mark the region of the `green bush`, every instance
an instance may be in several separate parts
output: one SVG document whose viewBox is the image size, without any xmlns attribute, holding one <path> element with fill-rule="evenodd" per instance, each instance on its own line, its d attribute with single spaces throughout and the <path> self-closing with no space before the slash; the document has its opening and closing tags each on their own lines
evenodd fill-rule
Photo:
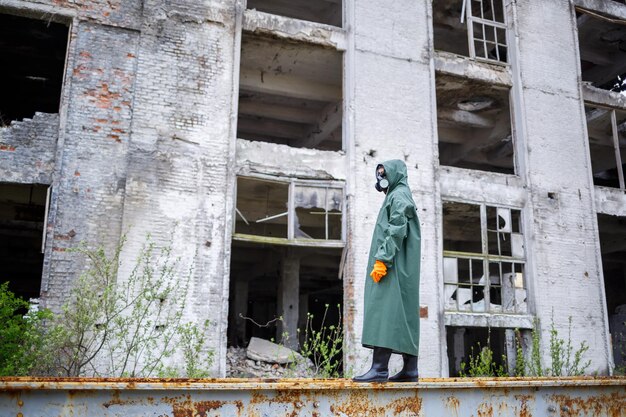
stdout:
<svg viewBox="0 0 626 417">
<path fill-rule="evenodd" d="M 0 286 L 0 331 L 0 376 L 21 376 L 28 375 L 35 367 L 40 359 L 42 350 L 45 342 L 44 321 L 52 316 L 48 310 L 28 311 L 30 306 L 28 302 L 17 296 L 8 289 L 8 281 Z"/>
</svg>

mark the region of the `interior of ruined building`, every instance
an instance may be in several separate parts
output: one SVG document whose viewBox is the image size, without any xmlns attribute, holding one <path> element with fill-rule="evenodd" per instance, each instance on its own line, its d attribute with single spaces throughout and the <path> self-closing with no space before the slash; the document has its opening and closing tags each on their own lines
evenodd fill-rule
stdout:
<svg viewBox="0 0 626 417">
<path fill-rule="evenodd" d="M 68 26 L 57 23 L 4 14 L 0 14 L 0 54 L 5 62 L 12 65 L 0 65 L 0 77 L 3 81 L 3 90 L 0 96 L 0 127 L 9 125 L 11 121 L 32 117 L 36 112 L 57 113 L 59 109 L 60 96 L 62 84 L 68 36 Z"/>
<path fill-rule="evenodd" d="M 444 271 L 445 310 L 450 311 L 508 313 L 527 314 L 527 292 L 524 274 L 524 255 L 523 238 L 520 227 L 521 221 L 521 210 L 486 206 L 485 226 L 481 226 L 480 206 L 471 204 L 447 201 L 443 205 Z M 486 246 L 488 255 L 498 259 L 485 261 L 482 241 L 483 231 L 487 238 Z M 512 260 L 502 260 L 501 257 L 510 257 Z M 485 275 L 489 275 L 489 283 L 486 279 Z M 489 274 L 484 274 L 487 267 Z M 488 298 L 486 288 L 488 284 Z"/>
<path fill-rule="evenodd" d="M 283 314 L 278 301 L 281 285 L 283 263 L 297 258 L 298 269 L 287 274 L 285 279 L 296 280 L 297 295 L 291 294 L 290 307 L 298 318 L 298 327 L 304 329 L 307 323 L 307 313 L 313 314 L 312 326 L 321 326 L 327 304 L 325 326 L 338 325 L 341 315 L 337 307 L 343 303 L 343 282 L 339 277 L 339 268 L 342 252 L 341 189 L 310 185 L 310 183 L 291 183 L 255 178 L 239 177 L 237 181 L 236 218 L 232 245 L 230 287 L 228 340 L 231 346 L 246 346 L 251 337 L 280 340 L 283 331 L 275 319 Z M 303 241 L 302 246 L 287 245 L 289 221 L 293 222 L 293 241 Z M 283 240 L 270 242 L 266 238 Z M 293 200 L 290 205 L 290 186 Z M 288 214 L 291 205 L 293 215 Z"/>
<path fill-rule="evenodd" d="M 483 348 L 488 347 L 493 351 L 493 362 L 496 367 L 501 366 L 506 367 L 502 357 L 506 354 L 505 341 L 505 329 L 497 328 L 471 327 L 466 327 L 446 326 L 446 333 L 447 351 L 450 377 L 459 377 L 462 367 L 461 363 L 465 363 L 465 373 L 467 373 L 471 358 L 477 356 Z"/>
<path fill-rule="evenodd" d="M 278 311 L 277 295 L 279 288 L 281 261 L 288 251 L 285 246 L 244 242 L 234 240 L 232 245 L 229 308 L 228 343 L 232 346 L 245 347 L 251 337 L 279 340 L 281 339 L 276 320 L 282 313 Z M 318 328 L 328 304 L 327 316 L 324 325 L 338 325 L 340 317 L 337 305 L 343 305 L 343 282 L 338 276 L 341 250 L 333 248 L 298 248 L 294 250 L 300 259 L 299 278 L 299 299 L 294 301 L 294 307 L 298 308 L 298 328 L 304 329 L 307 322 L 307 312 L 314 315 L 313 327 Z"/>
<path fill-rule="evenodd" d="M 42 244 L 46 201 L 48 187 L 44 185 L 30 184 L 14 184 L 0 183 L 0 265 L 2 265 L 2 276 L 0 276 L 0 283 L 9 282 L 9 289 L 17 295 L 26 299 L 39 297 L 43 264 Z"/>
<path fill-rule="evenodd" d="M 604 108 L 587 105 L 585 108 L 591 160 L 592 166 L 594 184 L 596 185 L 620 188 L 618 169 L 625 174 L 624 168 L 626 164 L 626 112 L 615 111 L 615 126 L 613 126 L 613 110 Z M 619 148 L 619 159 L 615 147 L 614 134 L 617 136 Z"/>
<path fill-rule="evenodd" d="M 581 63 L 582 81 L 591 83 L 594 87 L 616 91 L 626 91 L 626 26 L 616 22 L 611 22 L 596 14 L 596 16 L 577 11 L 577 18 L 579 49 Z"/>
<path fill-rule="evenodd" d="M 342 53 L 335 50 L 319 46 L 262 37 L 245 33 L 242 39 L 240 75 L 240 84 L 237 131 L 237 138 L 283 144 L 300 148 L 312 148 L 324 150 L 342 150 Z"/>
<path fill-rule="evenodd" d="M 247 8 L 278 15 L 303 20 L 336 26 L 342 26 L 342 0 L 319 0 L 315 1 L 301 0 L 247 0 Z"/>
<path fill-rule="evenodd" d="M 464 13 L 464 0 L 433 0 L 433 17 L 434 49 L 464 56 L 470 56 L 469 36 L 467 22 L 467 13 Z M 504 28 L 496 28 L 473 21 L 472 28 L 472 41 L 476 57 L 505 63 L 507 62 L 507 49 L 506 34 Z M 505 23 L 504 9 L 502 0 L 492 1 L 473 1 L 465 3 L 470 7 L 471 15 L 500 23 Z"/>
<path fill-rule="evenodd" d="M 440 165 L 511 174 L 515 174 L 514 159 L 514 152 L 509 94 L 509 88 L 481 83 L 473 80 L 437 73 L 436 78 L 437 118 Z"/>
<path fill-rule="evenodd" d="M 609 327 L 612 337 L 615 365 L 620 366 L 626 365 L 626 236 L 626 218 L 622 217 L 598 214 L 598 222 L 602 259 L 602 263 L 607 309 L 609 320 Z"/>
</svg>

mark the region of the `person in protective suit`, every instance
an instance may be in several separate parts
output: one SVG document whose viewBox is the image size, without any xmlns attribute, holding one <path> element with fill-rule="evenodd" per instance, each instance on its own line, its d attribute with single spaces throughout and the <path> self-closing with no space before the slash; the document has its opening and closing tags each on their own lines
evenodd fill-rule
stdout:
<svg viewBox="0 0 626 417">
<path fill-rule="evenodd" d="M 391 160 L 378 165 L 376 169 L 376 189 L 386 194 L 383 204 L 379 212 L 371 243 L 367 272 L 371 271 L 365 285 L 364 312 L 362 346 L 373 349 L 373 357 L 371 369 L 366 373 L 352 379 L 356 382 L 400 382 L 417 381 L 418 377 L 417 361 L 419 341 L 419 289 L 421 246 L 420 226 L 415 203 L 408 186 L 406 165 L 401 160 Z M 389 378 L 388 363 L 392 353 L 400 353 L 403 357 L 403 369 L 397 374 Z"/>
</svg>

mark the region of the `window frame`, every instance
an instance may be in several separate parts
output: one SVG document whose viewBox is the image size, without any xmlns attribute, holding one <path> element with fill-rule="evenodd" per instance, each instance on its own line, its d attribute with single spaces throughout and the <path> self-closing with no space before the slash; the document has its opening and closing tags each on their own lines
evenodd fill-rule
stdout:
<svg viewBox="0 0 626 417">
<path fill-rule="evenodd" d="M 626 193 L 626 182 L 624 173 L 623 162 L 619 142 L 616 111 L 626 114 L 626 109 L 615 108 L 604 105 L 599 105 L 585 100 L 583 104 L 586 113 L 587 108 L 603 109 L 610 112 L 611 124 L 611 132 L 616 165 L 616 169 L 618 176 L 619 187 L 614 187 L 603 185 L 594 185 L 594 187 L 598 186 L 612 189 L 616 189 Z M 587 124 L 587 118 L 585 117 L 586 134 L 587 144 L 589 148 L 589 156 L 591 165 L 593 165 L 591 151 L 590 147 L 591 145 L 589 138 L 589 127 Z M 592 170 L 592 177 L 594 175 Z"/>
<path fill-rule="evenodd" d="M 507 59 L 509 55 L 508 32 L 508 23 L 505 4 L 504 0 L 464 0 L 463 7 L 465 10 L 465 17 L 467 22 L 468 40 L 468 45 L 470 58 L 481 61 L 503 65 L 509 65 L 508 59 L 504 61 L 500 59 L 500 54 L 498 48 L 499 44 L 505 46 L 507 51 Z M 476 39 L 474 35 L 474 22 L 483 25 L 483 35 L 485 32 L 485 25 L 494 31 L 494 40 L 497 59 L 493 59 L 485 57 L 480 57 L 476 55 L 475 42 L 481 41 L 487 52 L 487 39 Z M 479 1 L 482 9 L 483 1 L 490 1 L 493 12 L 494 20 L 486 19 L 483 17 L 473 16 L 472 11 L 472 5 L 474 1 Z M 494 1 L 501 2 L 502 8 L 502 15 L 504 22 L 497 22 L 495 15 Z M 504 29 L 504 43 L 498 42 L 497 29 Z"/>
<path fill-rule="evenodd" d="M 232 231 L 232 240 L 274 244 L 295 246 L 343 248 L 345 246 L 346 226 L 346 222 L 345 218 L 346 210 L 345 182 L 333 180 L 308 180 L 296 178 L 283 178 L 266 175 L 237 175 L 235 183 L 235 203 L 233 208 Z M 240 216 L 237 204 L 237 179 L 244 178 L 248 180 L 268 182 L 272 182 L 288 186 L 287 213 L 287 237 L 276 237 L 241 233 L 237 233 L 236 224 L 238 216 Z M 295 237 L 295 191 L 298 186 L 303 187 L 331 189 L 340 190 L 342 196 L 341 227 L 341 239 L 325 239 L 299 238 Z M 328 212 L 325 216 L 326 236 L 328 236 Z"/>
<path fill-rule="evenodd" d="M 495 315 L 500 314 L 519 316 L 530 315 L 528 299 L 529 295 L 527 261 L 527 253 L 524 236 L 523 223 L 523 208 L 494 203 L 480 202 L 472 202 L 448 198 L 444 198 L 442 202 L 442 207 L 447 203 L 467 204 L 480 207 L 481 253 L 456 251 L 442 249 L 442 283 L 444 291 L 443 309 L 445 313 L 452 314 L 462 313 Z M 482 261 L 483 277 L 490 277 L 490 263 L 499 265 L 500 289 L 500 298 L 503 299 L 503 277 L 502 266 L 506 263 L 511 264 L 514 274 L 517 270 L 517 265 L 521 266 L 523 280 L 521 288 L 526 291 L 526 306 L 525 311 L 520 311 L 515 293 L 517 286 L 513 285 L 513 311 L 505 311 L 503 302 L 501 300 L 500 311 L 492 311 L 490 297 L 491 279 L 484 278 L 484 284 L 476 284 L 470 281 L 470 296 L 472 296 L 474 287 L 482 285 L 483 293 L 484 307 L 482 311 L 474 311 L 474 303 L 471 302 L 468 310 L 461 310 L 459 304 L 459 293 L 458 289 L 462 287 L 458 280 L 458 271 L 456 283 L 446 283 L 446 259 L 455 259 L 457 269 L 459 260 L 467 260 L 472 268 L 472 261 L 477 260 Z M 515 210 L 519 211 L 519 232 L 509 232 L 510 236 L 517 234 L 521 235 L 523 251 L 523 256 L 514 256 L 512 247 L 510 256 L 489 253 L 489 234 L 488 221 L 487 210 L 488 206 L 496 209 Z M 448 298 L 446 291 L 446 286 L 455 286 L 457 296 L 455 302 L 456 308 L 452 309 L 447 306 Z M 444 233 L 443 216 L 442 214 L 442 233 Z M 446 236 L 442 235 L 442 244 Z M 495 232 L 499 235 L 498 228 Z"/>
</svg>

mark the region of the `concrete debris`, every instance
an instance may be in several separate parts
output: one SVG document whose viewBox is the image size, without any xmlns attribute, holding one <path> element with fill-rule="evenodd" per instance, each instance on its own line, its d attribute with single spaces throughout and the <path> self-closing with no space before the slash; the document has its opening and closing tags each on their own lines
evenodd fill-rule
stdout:
<svg viewBox="0 0 626 417">
<path fill-rule="evenodd" d="M 251 337 L 246 353 L 248 358 L 254 360 L 280 364 L 286 364 L 294 362 L 301 362 L 303 359 L 301 355 L 295 351 L 285 347 L 257 337 Z"/>
<path fill-rule="evenodd" d="M 229 347 L 227 353 L 227 358 L 226 362 L 227 366 L 226 373 L 226 377 L 237 378 L 300 378 L 313 377 L 315 373 L 310 359 L 305 359 L 298 355 L 302 360 L 298 362 L 293 362 L 289 364 L 280 364 L 249 359 L 247 356 L 245 348 Z"/>
</svg>

